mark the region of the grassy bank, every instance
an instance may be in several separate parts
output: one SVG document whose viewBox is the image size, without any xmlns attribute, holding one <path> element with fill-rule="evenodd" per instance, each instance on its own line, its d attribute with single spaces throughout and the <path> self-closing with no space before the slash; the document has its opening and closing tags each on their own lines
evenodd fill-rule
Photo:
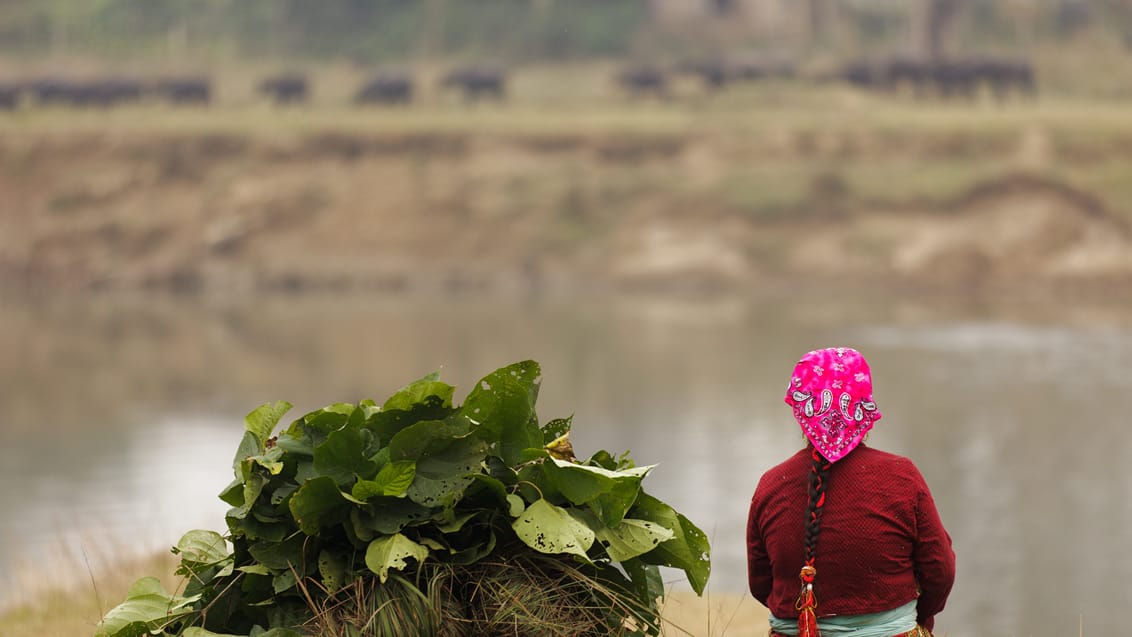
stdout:
<svg viewBox="0 0 1132 637">
<path fill-rule="evenodd" d="M 11 231 L 0 237 L 0 283 L 37 287 L 298 289 L 361 286 L 386 290 L 574 287 L 690 284 L 747 285 L 788 274 L 821 275 L 796 248 L 796 237 L 818 226 L 845 256 L 842 265 L 863 279 L 896 276 L 917 285 L 925 281 L 967 288 L 974 280 L 1132 275 L 1123 245 L 1094 245 L 1104 237 L 1124 237 L 1132 214 L 1132 122 L 1127 101 L 1088 102 L 1044 96 L 1035 101 L 955 103 L 861 93 L 844 87 L 791 83 L 736 87 L 716 96 L 682 85 L 673 100 L 632 100 L 609 83 L 611 64 L 520 70 L 506 102 L 470 105 L 434 89 L 409 108 L 363 109 L 348 107 L 348 71 L 334 70 L 313 105 L 290 109 L 272 108 L 246 91 L 252 74 L 235 72 L 214 108 L 202 110 L 140 106 L 105 112 L 27 109 L 0 117 L 0 218 Z M 1019 218 L 1029 231 L 1018 245 L 980 243 L 981 230 Z M 946 237 L 942 247 L 928 235 Z"/>
</svg>

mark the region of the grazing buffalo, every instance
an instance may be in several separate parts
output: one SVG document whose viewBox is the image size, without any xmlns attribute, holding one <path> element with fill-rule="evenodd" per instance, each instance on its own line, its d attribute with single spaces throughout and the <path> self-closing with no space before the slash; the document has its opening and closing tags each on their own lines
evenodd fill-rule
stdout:
<svg viewBox="0 0 1132 637">
<path fill-rule="evenodd" d="M 80 83 L 76 88 L 81 105 L 107 108 L 123 104 L 139 102 L 143 95 L 143 86 L 140 81 L 124 77 L 110 77 Z"/>
<path fill-rule="evenodd" d="M 755 55 L 743 55 L 682 63 L 675 68 L 678 73 L 698 77 L 707 90 L 717 90 L 737 82 L 750 82 L 793 78 L 795 74 L 795 66 L 784 58 Z"/>
<path fill-rule="evenodd" d="M 840 74 L 842 80 L 859 88 L 889 92 L 909 91 L 918 97 L 936 96 L 942 98 L 974 99 L 987 90 L 1000 101 L 1011 95 L 1032 96 L 1036 91 L 1032 66 L 1028 62 L 996 58 L 975 58 L 931 61 L 908 58 L 896 58 L 880 62 L 854 61 L 844 66 Z"/>
<path fill-rule="evenodd" d="M 0 110 L 14 110 L 18 107 L 21 93 L 21 88 L 18 84 L 0 83 Z"/>
<path fill-rule="evenodd" d="M 668 94 L 668 81 L 665 72 L 657 66 L 644 64 L 627 67 L 618 72 L 615 79 L 618 85 L 626 91 L 631 97 L 645 97 L 650 95 L 660 98 L 666 98 Z"/>
<path fill-rule="evenodd" d="M 861 60 L 855 60 L 847 63 L 843 66 L 838 74 L 841 80 L 857 88 L 869 90 L 880 90 L 888 88 L 890 85 L 887 66 Z"/>
<path fill-rule="evenodd" d="M 98 79 L 76 80 L 46 77 L 35 79 L 26 83 L 24 87 L 38 105 L 47 106 L 94 107 L 107 108 L 126 103 L 141 101 L 144 93 L 144 86 L 139 80 L 122 77 L 111 77 Z"/>
<path fill-rule="evenodd" d="M 155 83 L 153 89 L 156 95 L 162 98 L 172 105 L 189 105 L 206 106 L 210 104 L 212 99 L 212 89 L 211 80 L 206 77 L 187 77 L 162 78 Z"/>
<path fill-rule="evenodd" d="M 258 87 L 258 92 L 268 97 L 277 105 L 301 104 L 308 100 L 309 92 L 308 80 L 304 75 L 296 73 L 285 73 L 264 79 Z"/>
<path fill-rule="evenodd" d="M 996 98 L 1002 100 L 1012 94 L 1024 97 L 1033 97 L 1036 93 L 1036 84 L 1033 68 L 1029 61 L 998 58 L 982 58 L 971 61 L 972 71 L 981 83 L 988 87 Z"/>
<path fill-rule="evenodd" d="M 74 104 L 74 85 L 71 81 L 59 78 L 49 77 L 44 77 L 31 80 L 26 84 L 26 88 L 33 98 L 36 104 L 43 106 L 64 105 Z"/>
<path fill-rule="evenodd" d="M 452 88 L 462 92 L 466 101 L 476 101 L 486 98 L 501 100 L 505 97 L 506 74 L 502 69 L 486 66 L 474 66 L 454 69 L 445 74 L 441 80 L 441 88 Z"/>
<path fill-rule="evenodd" d="M 396 71 L 380 71 L 360 87 L 354 98 L 356 104 L 407 104 L 412 101 L 414 89 L 412 76 L 406 72 Z"/>
</svg>

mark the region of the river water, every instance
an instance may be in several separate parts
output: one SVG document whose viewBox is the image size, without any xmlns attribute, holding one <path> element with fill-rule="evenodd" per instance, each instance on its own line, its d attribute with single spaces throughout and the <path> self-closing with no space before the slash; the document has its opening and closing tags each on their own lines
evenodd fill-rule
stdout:
<svg viewBox="0 0 1132 637">
<path fill-rule="evenodd" d="M 712 592 L 741 594 L 745 589 L 743 530 L 749 497 L 762 472 L 802 446 L 801 437 L 781 396 L 793 363 L 805 350 L 832 345 L 855 346 L 867 355 L 874 371 L 876 401 L 884 414 L 868 444 L 912 457 L 928 480 L 958 555 L 959 580 L 938 626 L 948 637 L 1067 636 L 1121 634 L 1116 614 L 1132 603 L 1132 554 L 1124 550 L 1132 520 L 1132 437 L 1124 398 L 1132 394 L 1132 307 L 1045 302 L 1007 304 L 988 301 L 759 297 L 687 300 L 395 299 L 307 296 L 205 302 L 173 298 L 119 297 L 43 302 L 10 299 L 0 306 L 0 592 L 0 602 L 18 600 L 47 564 L 103 561 L 166 548 L 192 527 L 222 530 L 225 505 L 214 496 L 227 484 L 244 414 L 263 402 L 285 399 L 297 405 L 292 416 L 333 402 L 385 397 L 411 379 L 438 369 L 461 398 L 479 376 L 512 361 L 533 357 L 543 365 L 540 418 L 574 415 L 573 443 L 579 454 L 630 449 L 639 464 L 659 463 L 644 487 L 700 524 L 713 541 Z M 667 573 L 674 586 L 683 586 L 678 573 Z"/>
</svg>

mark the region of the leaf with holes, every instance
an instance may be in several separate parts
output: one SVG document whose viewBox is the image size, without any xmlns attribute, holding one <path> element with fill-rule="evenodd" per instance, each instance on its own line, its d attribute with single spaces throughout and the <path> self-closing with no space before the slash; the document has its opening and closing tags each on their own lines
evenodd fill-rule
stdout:
<svg viewBox="0 0 1132 637">
<path fill-rule="evenodd" d="M 661 543 L 672 539 L 676 536 L 672 531 L 661 526 L 657 523 L 641 520 L 625 518 L 616 527 L 606 527 L 602 525 L 595 530 L 596 537 L 612 560 L 616 562 L 623 562 L 653 550 Z"/>
<path fill-rule="evenodd" d="M 378 575 L 382 584 L 388 579 L 389 569 L 402 570 L 409 564 L 405 561 L 411 558 L 419 563 L 424 561 L 429 555 L 429 548 L 412 541 L 400 532 L 391 536 L 375 539 L 368 545 L 365 556 L 365 563 L 372 572 Z"/>
<path fill-rule="evenodd" d="M 511 525 L 517 535 L 525 544 L 542 553 L 553 554 L 567 553 L 577 555 L 588 560 L 586 552 L 594 542 L 595 534 L 587 525 L 571 516 L 567 510 L 540 499 L 529 506 Z"/>
<path fill-rule="evenodd" d="M 516 464 L 524 449 L 543 447 L 543 433 L 539 427 L 535 413 L 535 405 L 541 380 L 541 371 L 537 362 L 524 361 L 497 370 L 478 381 L 466 398 L 460 412 L 461 416 L 474 426 L 477 434 L 486 441 L 499 444 L 495 451 L 509 464 Z"/>
</svg>

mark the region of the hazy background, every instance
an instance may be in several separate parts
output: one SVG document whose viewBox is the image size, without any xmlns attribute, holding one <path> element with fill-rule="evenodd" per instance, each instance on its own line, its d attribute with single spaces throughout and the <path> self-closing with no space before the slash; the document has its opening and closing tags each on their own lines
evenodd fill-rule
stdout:
<svg viewBox="0 0 1132 637">
<path fill-rule="evenodd" d="M 0 485 L 0 605 L 34 615 L 41 590 L 61 584 L 89 597 L 88 575 L 167 548 L 190 528 L 223 529 L 222 490 L 246 413 L 264 401 L 291 400 L 299 413 L 341 400 L 380 399 L 434 369 L 464 394 L 477 378 L 512 361 L 534 357 L 545 372 L 538 413 L 544 420 L 573 413 L 578 454 L 630 449 L 638 463 L 660 463 L 647 488 L 696 520 L 713 539 L 712 595 L 745 595 L 743 530 L 749 498 L 761 473 L 803 444 L 781 395 L 791 367 L 809 349 L 842 344 L 861 348 L 872 364 L 882 419 L 869 443 L 913 458 L 929 482 L 958 554 L 960 579 L 937 627 L 948 637 L 1103 635 L 1120 631 L 1119 611 L 1132 601 L 1127 539 L 1128 437 L 1123 430 L 1132 328 L 1132 1 L 1048 0 L 0 0 Z M 762 635 L 766 626 L 733 626 L 717 635 Z M 101 591 L 103 611 L 120 593 Z"/>
</svg>

